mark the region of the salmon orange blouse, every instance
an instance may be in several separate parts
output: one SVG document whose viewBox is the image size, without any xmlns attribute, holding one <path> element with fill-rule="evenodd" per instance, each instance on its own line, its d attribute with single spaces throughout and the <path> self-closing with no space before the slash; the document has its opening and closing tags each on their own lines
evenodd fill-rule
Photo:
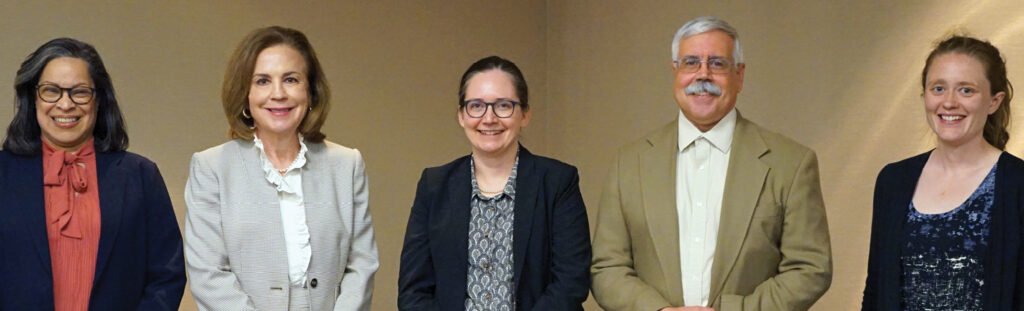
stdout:
<svg viewBox="0 0 1024 311">
<path fill-rule="evenodd" d="M 95 272 L 101 224 L 96 163 L 93 141 L 89 140 L 76 152 L 72 153 L 52 147 L 43 140 L 43 155 L 45 214 L 52 269 L 55 311 L 80 310 L 88 310 L 89 301 Z"/>
</svg>

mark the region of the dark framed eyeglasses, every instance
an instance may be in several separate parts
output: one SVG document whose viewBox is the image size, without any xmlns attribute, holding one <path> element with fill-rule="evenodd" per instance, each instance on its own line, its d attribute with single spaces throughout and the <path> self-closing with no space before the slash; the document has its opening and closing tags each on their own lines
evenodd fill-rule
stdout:
<svg viewBox="0 0 1024 311">
<path fill-rule="evenodd" d="M 691 73 L 698 72 L 703 64 L 706 64 L 709 72 L 716 74 L 721 74 L 728 73 L 733 67 L 732 62 L 725 58 L 713 57 L 706 60 L 702 60 L 699 58 L 690 56 L 674 60 L 673 64 L 676 69 L 686 73 Z"/>
<path fill-rule="evenodd" d="M 476 118 L 480 118 L 484 116 L 488 109 L 488 107 L 491 107 L 494 114 L 499 118 L 508 118 L 515 112 L 515 106 L 521 104 L 517 101 L 508 99 L 501 99 L 494 102 L 487 102 L 477 99 L 468 100 L 463 103 L 463 107 L 469 117 Z"/>
<path fill-rule="evenodd" d="M 69 98 L 74 104 L 81 105 L 87 104 L 95 97 L 95 89 L 87 86 L 77 86 L 70 88 L 63 88 L 57 85 L 56 84 L 45 84 L 36 85 L 37 97 L 47 103 L 55 103 L 60 100 L 65 92 L 68 94 Z"/>
</svg>

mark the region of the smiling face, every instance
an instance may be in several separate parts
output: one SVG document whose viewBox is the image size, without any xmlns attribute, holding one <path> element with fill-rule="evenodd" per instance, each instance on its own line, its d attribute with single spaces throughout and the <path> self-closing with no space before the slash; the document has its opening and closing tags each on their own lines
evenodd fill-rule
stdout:
<svg viewBox="0 0 1024 311">
<path fill-rule="evenodd" d="M 927 121 L 939 139 L 940 143 L 955 146 L 978 141 L 984 144 L 983 131 L 988 116 L 997 110 L 1005 93 L 1001 92 L 993 94 L 982 63 L 973 57 L 959 53 L 950 53 L 934 58 L 925 79 L 924 101 Z"/>
<path fill-rule="evenodd" d="M 259 53 L 254 67 L 248 99 L 249 103 L 249 110 L 253 119 L 257 136 L 272 135 L 297 135 L 299 126 L 306 114 L 309 103 L 309 90 L 306 61 L 296 49 L 286 45 L 276 45 L 267 48 Z"/>
<path fill-rule="evenodd" d="M 675 69 L 673 88 L 676 101 L 686 118 L 702 131 L 708 131 L 720 120 L 734 108 L 736 103 L 736 96 L 742 89 L 744 66 L 730 68 L 728 72 L 720 74 L 712 74 L 705 63 L 697 72 L 688 73 L 683 70 Z M 732 63 L 736 62 L 732 57 L 734 45 L 734 39 L 723 31 L 713 30 L 689 37 L 680 41 L 678 59 L 691 57 L 704 61 L 713 58 L 724 59 Z M 703 92 L 687 94 L 686 89 L 691 84 L 703 81 L 712 83 L 721 89 L 721 95 L 716 95 Z"/>
<path fill-rule="evenodd" d="M 97 115 L 97 105 L 95 96 L 85 104 L 77 104 L 72 101 L 68 92 L 62 91 L 60 98 L 56 103 L 48 103 L 39 98 L 38 91 L 36 97 L 36 115 L 41 131 L 42 139 L 55 148 L 68 151 L 75 151 L 92 137 Z M 60 57 L 52 60 L 44 67 L 37 85 L 53 85 L 63 88 L 71 88 L 82 86 L 91 88 L 95 87 L 88 70 L 88 64 L 81 59 L 69 57 Z"/>
<path fill-rule="evenodd" d="M 493 106 L 488 108 L 484 115 L 479 118 L 472 118 L 466 113 L 465 108 L 458 110 L 458 121 L 463 128 L 473 148 L 473 153 L 478 155 L 499 157 L 506 154 L 516 152 L 518 145 L 518 138 L 522 128 L 526 127 L 530 120 L 530 111 L 525 111 L 517 104 L 513 113 L 509 118 L 498 118 L 493 111 Z M 489 103 L 504 99 L 519 101 L 510 75 L 499 69 L 493 69 L 475 74 L 468 82 L 465 94 L 465 100 L 481 100 Z"/>
</svg>

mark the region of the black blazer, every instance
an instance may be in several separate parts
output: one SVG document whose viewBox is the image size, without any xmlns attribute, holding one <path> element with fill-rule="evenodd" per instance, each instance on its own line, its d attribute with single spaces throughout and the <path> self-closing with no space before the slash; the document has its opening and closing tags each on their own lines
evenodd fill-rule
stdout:
<svg viewBox="0 0 1024 311">
<path fill-rule="evenodd" d="M 901 267 L 900 252 L 905 234 L 903 230 L 908 207 L 911 202 L 917 183 L 930 152 L 887 165 L 879 174 L 875 188 L 867 279 L 862 304 L 862 310 L 901 310 Z M 992 208 L 989 242 L 984 261 L 983 303 L 986 310 L 1024 310 L 1024 284 L 1017 283 L 1024 281 L 1021 241 L 1024 230 L 1024 161 L 1004 151 L 999 158 L 995 178 L 995 196 Z"/>
<path fill-rule="evenodd" d="M 516 186 L 513 230 L 514 294 L 517 310 L 583 310 L 581 305 L 587 297 L 590 284 L 589 268 L 591 260 L 588 218 L 578 185 L 579 177 L 575 167 L 552 159 L 533 155 L 526 148 L 520 147 Z M 442 166 L 424 169 L 419 183 L 407 227 L 401 256 L 398 305 L 399 310 L 464 310 L 468 264 L 468 237 L 471 193 L 470 156 L 465 156 Z"/>
<path fill-rule="evenodd" d="M 96 152 L 96 157 L 101 217 L 101 233 L 98 247 L 97 264 L 89 305 L 89 310 L 177 310 L 183 294 L 185 279 L 181 237 L 175 215 L 163 180 L 155 164 L 138 155 L 126 152 L 104 153 Z M 0 310 L 54 310 L 53 283 L 45 215 L 42 156 L 23 157 L 0 151 L 0 259 Z"/>
</svg>

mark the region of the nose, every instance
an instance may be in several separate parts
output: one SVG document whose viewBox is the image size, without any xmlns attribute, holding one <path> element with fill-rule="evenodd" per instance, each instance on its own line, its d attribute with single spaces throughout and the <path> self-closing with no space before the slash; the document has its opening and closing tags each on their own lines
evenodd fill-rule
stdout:
<svg viewBox="0 0 1024 311">
<path fill-rule="evenodd" d="M 959 104 L 958 98 L 956 92 L 947 92 L 947 94 L 944 94 L 941 107 L 948 109 L 956 108 Z"/>
<path fill-rule="evenodd" d="M 483 122 L 488 123 L 492 123 L 497 121 L 498 119 L 497 115 L 494 109 L 495 109 L 493 105 L 489 105 L 485 108 L 485 112 L 484 114 L 481 118 Z"/>
<path fill-rule="evenodd" d="M 271 95 L 271 99 L 278 100 L 282 100 L 287 98 L 287 93 L 284 87 L 284 83 L 280 82 L 275 82 L 272 87 L 270 97 Z"/>
<path fill-rule="evenodd" d="M 708 62 L 704 62 L 699 65 L 699 66 L 696 73 L 695 74 L 698 79 L 705 80 L 710 80 L 711 76 L 710 68 Z"/>
<path fill-rule="evenodd" d="M 58 109 L 64 110 L 66 111 L 74 109 L 76 105 L 71 99 L 70 91 L 66 91 L 64 95 L 66 96 L 61 96 L 55 104 Z"/>
</svg>

